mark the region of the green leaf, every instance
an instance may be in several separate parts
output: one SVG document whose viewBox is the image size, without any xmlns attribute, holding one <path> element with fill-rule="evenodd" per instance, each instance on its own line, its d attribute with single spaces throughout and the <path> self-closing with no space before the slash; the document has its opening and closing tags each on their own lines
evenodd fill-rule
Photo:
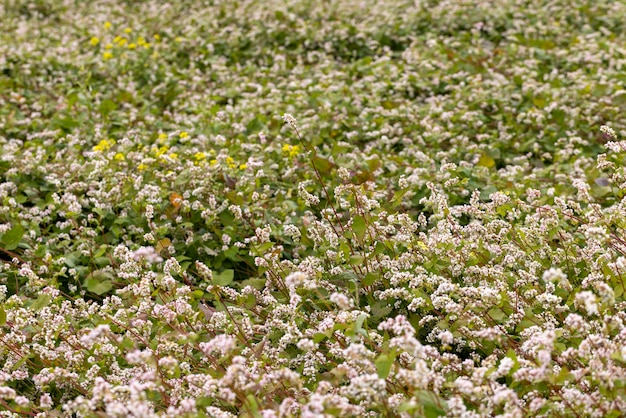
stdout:
<svg viewBox="0 0 626 418">
<path fill-rule="evenodd" d="M 373 284 L 376 280 L 380 278 L 380 274 L 376 272 L 369 272 L 363 279 L 362 284 L 365 286 L 369 286 Z"/>
<path fill-rule="evenodd" d="M 100 112 L 105 119 L 112 111 L 113 111 L 117 109 L 117 104 L 111 100 L 109 99 L 105 99 L 100 103 L 99 110 Z"/>
<path fill-rule="evenodd" d="M 110 280 L 100 281 L 94 277 L 86 279 L 85 285 L 90 292 L 100 295 L 107 293 L 112 287 L 112 283 Z"/>
<path fill-rule="evenodd" d="M 209 397 L 204 396 L 196 398 L 196 406 L 199 408 L 205 408 L 209 406 L 215 401 L 215 397 Z"/>
<path fill-rule="evenodd" d="M 416 410 L 418 407 L 418 405 L 416 403 L 412 402 L 406 402 L 397 407 L 397 411 L 400 412 L 408 412 Z"/>
<path fill-rule="evenodd" d="M 424 405 L 424 416 L 427 418 L 436 418 L 445 415 L 445 411 L 438 407 L 434 404 L 430 403 L 432 404 L 428 404 Z"/>
<path fill-rule="evenodd" d="M 351 254 L 350 247 L 346 242 L 342 242 L 339 247 L 339 250 L 344 254 L 342 255 L 346 258 L 349 258 Z"/>
<path fill-rule="evenodd" d="M 382 242 L 378 241 L 379 242 L 376 242 L 374 254 L 377 255 L 381 254 L 385 252 L 387 248 L 386 247 Z"/>
<path fill-rule="evenodd" d="M 258 411 L 259 408 L 258 403 L 255 398 L 253 394 L 248 394 L 246 397 L 246 403 L 248 407 L 248 410 L 253 414 L 251 415 L 255 418 L 261 418 L 261 414 Z"/>
<path fill-rule="evenodd" d="M 238 258 L 236 257 L 239 251 L 239 247 L 235 246 L 233 246 L 228 249 L 229 250 L 224 251 L 224 256 L 229 259 L 233 261 L 238 261 Z"/>
<path fill-rule="evenodd" d="M 407 192 L 406 188 L 402 190 L 399 190 L 395 192 L 392 199 L 391 200 L 392 205 L 395 206 L 400 203 L 402 202 L 403 195 L 404 196 Z"/>
<path fill-rule="evenodd" d="M 51 300 L 51 296 L 48 294 L 40 294 L 36 300 L 29 306 L 29 308 L 35 311 L 39 311 L 40 310 L 44 307 L 48 305 Z"/>
<path fill-rule="evenodd" d="M 434 418 L 445 415 L 445 411 L 438 405 L 444 402 L 437 395 L 431 392 L 423 391 L 418 394 L 418 403 L 423 406 L 423 412 L 425 417 L 430 418 Z"/>
<path fill-rule="evenodd" d="M 357 240 L 362 241 L 365 235 L 367 229 L 367 225 L 366 221 L 364 217 L 360 215 L 353 216 L 352 231 L 353 229 L 355 236 L 359 239 Z"/>
<path fill-rule="evenodd" d="M 129 337 L 124 337 L 118 347 L 124 350 L 127 350 L 135 347 L 135 344 L 132 339 L 128 338 Z"/>
<path fill-rule="evenodd" d="M 100 295 L 104 294 L 108 292 L 112 289 L 113 285 L 111 278 L 111 274 L 107 272 L 99 270 L 91 274 L 85 281 L 84 285 L 90 293 L 91 292 Z"/>
<path fill-rule="evenodd" d="M 2 237 L 2 243 L 5 244 L 5 249 L 12 250 L 16 248 L 20 242 L 24 234 L 24 228 L 18 223 L 5 233 Z"/>
<path fill-rule="evenodd" d="M 5 325 L 6 323 L 6 312 L 1 306 L 0 308 L 0 326 Z"/>
<path fill-rule="evenodd" d="M 258 255 L 262 255 L 266 253 L 266 251 L 273 247 L 274 243 L 272 242 L 266 242 L 262 244 L 255 247 L 255 250 Z"/>
<path fill-rule="evenodd" d="M 69 132 L 80 125 L 78 121 L 69 116 L 63 117 L 57 117 L 53 118 L 51 123 L 53 127 L 62 129 L 67 132 Z"/>
<path fill-rule="evenodd" d="M 212 280 L 213 284 L 221 286 L 226 286 L 233 282 L 234 276 L 234 270 L 232 269 L 227 269 L 220 273 L 214 272 L 213 273 L 213 278 Z"/>
<path fill-rule="evenodd" d="M 623 108 L 626 107 L 626 92 L 621 92 L 623 93 L 618 94 L 613 97 L 613 103 L 618 106 L 623 107 Z"/>
<path fill-rule="evenodd" d="M 490 196 L 499 190 L 496 187 L 492 185 L 487 185 L 480 193 L 480 198 L 483 200 L 489 200 Z"/>
<path fill-rule="evenodd" d="M 500 309 L 496 307 L 495 307 L 488 311 L 489 316 L 494 319 L 494 320 L 499 322 L 503 320 L 505 317 L 505 313 Z"/>
<path fill-rule="evenodd" d="M 362 335 L 366 337 L 367 339 L 368 335 L 367 330 L 363 328 L 363 324 L 367 318 L 367 316 L 364 312 L 363 314 L 360 314 L 356 321 L 355 321 L 353 329 L 354 331 L 354 335 L 353 339 L 355 339 L 357 334 L 358 335 Z"/>
<path fill-rule="evenodd" d="M 479 166 L 490 168 L 494 166 L 495 166 L 495 161 L 493 158 L 486 154 L 482 154 L 477 164 Z"/>
<path fill-rule="evenodd" d="M 329 173 L 333 165 L 328 159 L 326 159 L 316 156 L 313 157 L 313 162 L 315 166 L 316 169 L 321 173 Z"/>
<path fill-rule="evenodd" d="M 95 257 L 93 260 L 95 264 L 99 267 L 103 267 L 111 264 L 110 259 L 107 257 Z"/>
<path fill-rule="evenodd" d="M 264 129 L 265 127 L 264 121 L 263 121 L 261 117 L 257 116 L 249 122 L 247 123 L 246 128 L 246 133 L 251 134 L 255 133 Z"/>
<path fill-rule="evenodd" d="M 387 378 L 391 370 L 391 368 L 395 360 L 396 356 L 395 350 L 388 354 L 384 354 L 379 355 L 375 361 L 377 371 L 379 378 L 383 379 Z"/>
<path fill-rule="evenodd" d="M 228 226 L 232 226 L 234 225 L 234 221 L 235 219 L 231 212 L 227 210 L 226 210 L 224 211 L 223 211 L 218 215 L 221 222 L 223 226 L 227 227 Z"/>
<path fill-rule="evenodd" d="M 363 256 L 359 255 L 352 255 L 349 260 L 349 264 L 354 266 L 363 264 L 364 258 Z"/>
<path fill-rule="evenodd" d="M 384 317 L 389 314 L 392 310 L 392 307 L 388 306 L 386 301 L 382 301 L 378 300 L 380 301 L 375 302 L 371 308 L 372 314 L 374 319 L 380 319 Z"/>
<path fill-rule="evenodd" d="M 191 173 L 189 169 L 185 169 L 180 173 L 174 182 L 175 187 L 176 186 L 180 186 L 185 184 L 188 183 L 191 177 Z"/>
</svg>

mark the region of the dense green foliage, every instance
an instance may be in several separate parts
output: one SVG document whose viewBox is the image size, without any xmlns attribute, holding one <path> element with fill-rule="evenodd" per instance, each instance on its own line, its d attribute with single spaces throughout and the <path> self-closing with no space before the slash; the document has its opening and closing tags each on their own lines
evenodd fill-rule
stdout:
<svg viewBox="0 0 626 418">
<path fill-rule="evenodd" d="M 6 415 L 69 416 L 343 416 L 622 416 L 626 411 L 626 324 L 625 143 L 618 142 L 626 127 L 626 4 L 609 1 L 401 1 L 75 1 L 6 1 L 0 4 L 0 405 Z"/>
</svg>

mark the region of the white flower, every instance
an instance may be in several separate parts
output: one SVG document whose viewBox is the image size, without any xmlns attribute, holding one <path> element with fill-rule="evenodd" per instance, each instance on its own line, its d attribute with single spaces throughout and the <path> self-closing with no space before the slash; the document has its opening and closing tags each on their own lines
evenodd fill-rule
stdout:
<svg viewBox="0 0 626 418">
<path fill-rule="evenodd" d="M 614 130 L 610 127 L 606 125 L 602 125 L 600 128 L 600 131 L 605 135 L 613 139 L 617 139 L 617 136 Z"/>
<path fill-rule="evenodd" d="M 296 129 L 297 129 L 297 123 L 296 119 L 290 114 L 286 113 L 282 116 L 283 121 L 288 124 L 291 128 Z"/>
</svg>

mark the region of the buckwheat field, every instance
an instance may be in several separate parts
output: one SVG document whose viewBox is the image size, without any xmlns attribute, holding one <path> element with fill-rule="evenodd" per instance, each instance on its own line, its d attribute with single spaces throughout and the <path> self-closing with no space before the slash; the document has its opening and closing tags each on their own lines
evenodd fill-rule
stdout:
<svg viewBox="0 0 626 418">
<path fill-rule="evenodd" d="M 602 0 L 364 0 L 86 1 L 4 0 L 0 8 L 0 417 L 439 417 L 622 417 L 626 412 L 626 2 Z"/>
</svg>

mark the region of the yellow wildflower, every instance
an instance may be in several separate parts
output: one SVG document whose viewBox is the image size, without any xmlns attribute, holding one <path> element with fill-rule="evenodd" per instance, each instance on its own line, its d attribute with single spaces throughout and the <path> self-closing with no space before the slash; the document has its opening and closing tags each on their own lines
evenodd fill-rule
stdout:
<svg viewBox="0 0 626 418">
<path fill-rule="evenodd" d="M 100 152 L 108 151 L 115 143 L 116 142 L 112 139 L 102 139 L 97 145 L 93 147 L 93 151 Z"/>
<path fill-rule="evenodd" d="M 196 152 L 198 153 L 194 154 L 194 159 L 197 161 L 202 161 L 206 159 L 206 154 L 203 152 Z"/>
<path fill-rule="evenodd" d="M 142 171 L 148 168 L 148 166 L 146 164 L 142 163 L 140 164 L 139 164 L 137 168 L 138 168 L 138 170 Z"/>
<path fill-rule="evenodd" d="M 98 45 L 100 41 L 98 37 L 92 37 L 90 40 L 90 42 L 92 46 L 96 46 Z"/>
<path fill-rule="evenodd" d="M 169 156 L 170 159 L 174 160 L 178 158 L 178 154 L 176 153 L 170 153 Z"/>
<path fill-rule="evenodd" d="M 226 162 L 230 169 L 231 168 L 235 168 L 237 165 L 232 157 L 227 157 L 226 160 Z"/>
<path fill-rule="evenodd" d="M 112 43 L 108 43 L 104 46 L 106 47 L 104 48 L 108 50 L 113 48 L 113 44 Z"/>
<path fill-rule="evenodd" d="M 111 52 L 107 51 L 103 53 L 103 59 L 106 60 L 110 59 L 114 56 L 113 55 Z"/>
<path fill-rule="evenodd" d="M 283 153 L 288 155 L 290 159 L 298 155 L 300 151 L 300 146 L 296 145 L 285 144 L 282 148 Z"/>
<path fill-rule="evenodd" d="M 213 166 L 217 164 L 219 162 L 215 159 L 211 159 L 213 160 L 209 160 L 211 161 L 209 162 L 211 166 Z"/>
<path fill-rule="evenodd" d="M 161 40 L 161 36 L 159 34 L 155 34 L 154 37 L 155 41 L 157 41 L 157 42 Z"/>
<path fill-rule="evenodd" d="M 135 43 L 131 43 L 128 45 L 128 49 L 135 49 L 137 45 Z"/>
<path fill-rule="evenodd" d="M 119 153 L 119 152 L 115 154 L 114 159 L 117 161 L 123 161 L 125 160 L 125 156 L 121 153 Z"/>
<path fill-rule="evenodd" d="M 184 131 L 180 133 L 179 136 L 182 139 L 189 137 L 189 136 L 188 132 Z"/>
<path fill-rule="evenodd" d="M 112 25 L 110 21 L 106 21 L 103 26 L 104 26 L 104 28 L 108 30 L 109 29 L 113 26 Z"/>
<path fill-rule="evenodd" d="M 158 142 L 161 144 L 163 144 L 168 137 L 168 135 L 164 133 L 160 133 L 158 136 Z"/>
<path fill-rule="evenodd" d="M 243 163 L 245 164 L 241 164 L 239 167 L 240 170 L 245 170 L 247 168 L 247 164 Z"/>
<path fill-rule="evenodd" d="M 160 148 L 154 147 L 152 148 L 152 152 L 157 158 L 162 156 L 167 153 L 167 152 L 169 149 L 169 147 L 165 146 L 158 147 Z"/>
<path fill-rule="evenodd" d="M 127 27 L 127 28 L 124 29 L 124 31 L 126 34 L 130 34 L 132 31 L 132 29 Z"/>
</svg>

